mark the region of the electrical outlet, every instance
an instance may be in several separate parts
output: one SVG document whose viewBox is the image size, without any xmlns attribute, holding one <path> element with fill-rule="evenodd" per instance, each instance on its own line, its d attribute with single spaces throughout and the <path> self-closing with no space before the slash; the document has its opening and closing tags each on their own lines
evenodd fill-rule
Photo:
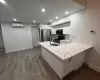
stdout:
<svg viewBox="0 0 100 80">
<path fill-rule="evenodd" d="M 76 36 L 72 36 L 72 38 L 76 38 Z"/>
</svg>

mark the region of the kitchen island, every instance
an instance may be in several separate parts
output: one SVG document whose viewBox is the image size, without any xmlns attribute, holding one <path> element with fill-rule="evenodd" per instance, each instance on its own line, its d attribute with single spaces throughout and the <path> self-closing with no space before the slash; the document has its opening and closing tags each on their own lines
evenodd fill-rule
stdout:
<svg viewBox="0 0 100 80">
<path fill-rule="evenodd" d="M 58 75 L 61 79 L 71 72 L 71 71 L 76 70 L 83 65 L 85 57 L 85 51 L 93 47 L 91 46 L 82 44 L 76 43 L 60 44 L 57 46 L 50 45 L 50 44 L 49 40 L 48 42 L 40 42 L 39 44 L 41 45 L 42 51 L 42 55 L 43 57 L 49 64 Z"/>
</svg>

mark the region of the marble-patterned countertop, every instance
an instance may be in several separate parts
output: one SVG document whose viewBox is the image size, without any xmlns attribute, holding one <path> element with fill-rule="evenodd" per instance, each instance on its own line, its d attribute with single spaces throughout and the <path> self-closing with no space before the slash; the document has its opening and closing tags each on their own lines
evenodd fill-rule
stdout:
<svg viewBox="0 0 100 80">
<path fill-rule="evenodd" d="M 58 57 L 63 60 L 65 60 L 71 57 L 84 51 L 91 48 L 93 47 L 89 45 L 87 45 L 76 43 L 71 43 L 63 44 L 59 44 L 59 46 L 54 46 L 50 45 L 50 42 L 48 41 L 46 42 L 39 42 L 39 44 L 45 48 Z"/>
</svg>

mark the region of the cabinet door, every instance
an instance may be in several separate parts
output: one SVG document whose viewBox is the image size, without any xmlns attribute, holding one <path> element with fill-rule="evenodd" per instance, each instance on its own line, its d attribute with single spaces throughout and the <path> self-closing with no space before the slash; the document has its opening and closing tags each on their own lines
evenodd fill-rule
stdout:
<svg viewBox="0 0 100 80">
<path fill-rule="evenodd" d="M 84 61 L 85 55 L 85 53 L 83 52 L 81 53 L 80 53 L 74 56 L 73 57 L 66 60 L 64 62 L 63 77 L 67 75 L 74 70 L 76 70 L 80 67 L 81 67 Z"/>
<path fill-rule="evenodd" d="M 65 77 L 67 75 L 71 72 L 72 72 L 74 68 L 73 63 L 73 58 L 70 58 L 64 61 L 64 63 L 63 73 L 63 77 Z"/>
<path fill-rule="evenodd" d="M 51 34 L 56 34 L 56 29 L 52 29 Z"/>
<path fill-rule="evenodd" d="M 42 55 L 46 61 L 47 61 L 54 71 L 58 74 L 61 79 L 62 79 L 62 78 L 63 73 L 62 75 L 63 68 L 63 64 L 62 60 L 61 60 L 54 55 L 52 55 L 54 54 L 42 47 Z"/>
<path fill-rule="evenodd" d="M 76 70 L 83 65 L 85 56 L 85 52 L 82 52 L 72 57 L 72 66 L 73 70 Z"/>
<path fill-rule="evenodd" d="M 70 27 L 66 27 L 62 28 L 63 30 L 63 34 L 70 34 Z"/>
</svg>

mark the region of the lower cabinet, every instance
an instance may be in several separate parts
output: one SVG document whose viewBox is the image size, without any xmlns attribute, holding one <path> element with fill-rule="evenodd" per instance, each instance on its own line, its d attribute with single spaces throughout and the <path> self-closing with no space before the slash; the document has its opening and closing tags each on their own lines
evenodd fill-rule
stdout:
<svg viewBox="0 0 100 80">
<path fill-rule="evenodd" d="M 64 60 L 63 60 L 59 58 L 54 54 L 49 51 L 43 47 L 42 48 L 42 55 L 44 58 L 49 64 L 52 68 L 58 75 L 61 79 L 70 73 L 71 71 L 76 70 L 83 65 L 85 54 L 84 52 L 83 52 L 71 57 L 71 58 Z"/>
<path fill-rule="evenodd" d="M 74 56 L 73 56 L 70 58 L 65 60 L 63 64 L 63 77 L 67 75 L 74 70 L 74 71 L 81 67 L 83 65 L 85 58 L 85 52 L 82 52 L 78 54 Z"/>
</svg>

